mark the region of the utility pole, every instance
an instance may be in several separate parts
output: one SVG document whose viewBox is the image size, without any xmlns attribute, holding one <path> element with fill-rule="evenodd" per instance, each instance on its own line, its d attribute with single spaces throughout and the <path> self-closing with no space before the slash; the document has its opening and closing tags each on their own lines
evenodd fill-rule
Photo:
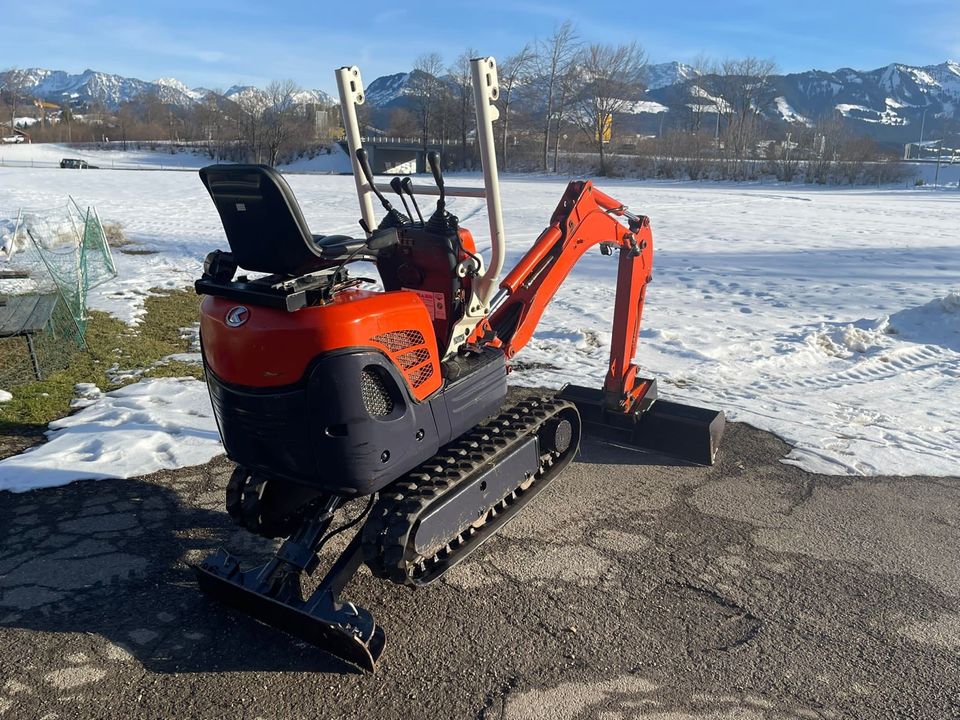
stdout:
<svg viewBox="0 0 960 720">
<path fill-rule="evenodd" d="M 940 167 L 943 145 L 943 139 L 936 141 L 939 143 L 935 176 L 935 181 L 934 186 L 938 188 L 939 174 Z"/>
<path fill-rule="evenodd" d="M 922 149 L 925 121 L 925 117 L 927 112 L 927 108 L 924 108 L 921 124 L 920 135 L 918 145 L 918 159 L 919 159 Z"/>
</svg>

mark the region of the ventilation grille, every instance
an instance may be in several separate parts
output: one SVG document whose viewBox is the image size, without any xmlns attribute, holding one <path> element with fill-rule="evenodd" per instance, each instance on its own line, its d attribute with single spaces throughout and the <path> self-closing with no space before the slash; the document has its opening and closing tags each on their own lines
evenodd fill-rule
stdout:
<svg viewBox="0 0 960 720">
<path fill-rule="evenodd" d="M 416 330 L 405 330 L 401 331 L 393 331 L 374 336 L 372 340 L 386 347 L 391 353 L 395 353 L 417 345 L 423 345 L 425 342 L 423 334 Z"/>
<path fill-rule="evenodd" d="M 407 376 L 414 388 L 417 388 L 433 376 L 434 372 L 434 368 L 432 363 L 429 363 L 418 368 L 412 372 L 408 372 Z"/>
<path fill-rule="evenodd" d="M 361 390 L 363 402 L 366 410 L 373 417 L 383 417 L 388 415 L 392 412 L 394 405 L 392 400 L 383 380 L 375 371 L 365 368 L 361 374 Z"/>
<path fill-rule="evenodd" d="M 428 350 L 424 348 L 420 348 L 415 350 L 401 354 L 397 359 L 401 367 L 405 370 L 412 368 L 428 360 L 429 360 L 430 354 Z"/>
<path fill-rule="evenodd" d="M 386 348 L 395 364 L 401 369 L 410 385 L 414 389 L 418 388 L 433 377 L 436 371 L 434 364 L 431 360 L 431 351 L 426 345 L 424 335 L 419 331 L 411 329 L 384 333 L 374 336 L 371 340 Z"/>
</svg>

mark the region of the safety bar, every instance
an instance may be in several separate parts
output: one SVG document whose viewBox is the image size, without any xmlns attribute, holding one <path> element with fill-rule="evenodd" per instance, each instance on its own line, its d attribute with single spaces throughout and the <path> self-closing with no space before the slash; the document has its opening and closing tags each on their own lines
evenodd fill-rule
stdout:
<svg viewBox="0 0 960 720">
<path fill-rule="evenodd" d="M 483 305 L 487 306 L 495 292 L 504 261 L 505 245 L 493 127 L 493 121 L 500 117 L 495 102 L 500 97 L 496 63 L 493 57 L 470 59 L 477 124 L 477 135 L 479 142 L 492 249 L 490 262 L 477 284 L 476 294 Z"/>
<path fill-rule="evenodd" d="M 480 155 L 484 178 L 484 188 L 446 187 L 447 196 L 485 198 L 491 237 L 491 261 L 475 284 L 474 292 L 479 308 L 485 309 L 496 291 L 505 256 L 505 244 L 493 128 L 493 121 L 500 117 L 495 103 L 499 96 L 499 87 L 495 60 L 491 57 L 470 60 L 477 120 Z M 370 231 L 377 226 L 371 197 L 372 189 L 365 179 L 357 157 L 357 151 L 362 145 L 355 105 L 364 103 L 364 90 L 359 70 L 356 66 L 338 68 L 336 75 L 345 132 L 363 221 Z M 423 195 L 440 195 L 436 188 L 416 185 L 412 192 Z M 374 183 L 383 192 L 390 192 L 390 186 Z"/>
<path fill-rule="evenodd" d="M 486 189 L 482 187 L 455 186 L 445 185 L 445 195 L 448 196 L 475 198 L 486 198 Z M 440 193 L 438 187 L 431 185 L 417 185 L 411 184 L 410 189 L 412 193 L 418 195 L 439 196 Z M 375 183 L 375 187 L 383 193 L 388 193 L 393 192 L 392 186 L 387 183 Z M 364 182 L 364 188 L 369 187 Z"/>
<path fill-rule="evenodd" d="M 362 142 L 356 112 L 356 105 L 363 104 L 365 99 L 363 83 L 358 66 L 344 66 L 335 71 L 346 138 L 350 152 L 350 158 L 363 220 L 368 234 L 376 228 L 377 223 L 373 208 L 370 190 L 365 181 L 356 152 L 362 146 Z"/>
</svg>

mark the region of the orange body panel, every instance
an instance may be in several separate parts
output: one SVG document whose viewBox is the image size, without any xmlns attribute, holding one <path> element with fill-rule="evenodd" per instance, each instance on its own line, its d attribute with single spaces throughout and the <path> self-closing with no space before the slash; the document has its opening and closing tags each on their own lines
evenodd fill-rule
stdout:
<svg viewBox="0 0 960 720">
<path fill-rule="evenodd" d="M 476 246 L 471 232 L 466 228 L 461 227 L 458 231 L 460 242 L 464 250 L 472 254 L 476 254 Z M 466 259 L 465 255 L 461 254 L 460 261 Z"/>
<path fill-rule="evenodd" d="M 226 315 L 241 304 L 220 297 L 206 296 L 201 305 L 201 332 L 207 364 L 217 376 L 228 383 L 249 387 L 275 387 L 293 384 L 301 380 L 312 360 L 321 353 L 348 348 L 371 348 L 385 352 L 406 378 L 415 399 L 422 400 L 440 388 L 442 383 L 438 353 L 431 320 L 425 306 L 415 293 L 406 291 L 374 292 L 353 289 L 338 293 L 332 302 L 322 305 L 306 307 L 294 312 L 257 306 L 247 306 L 246 320 L 237 327 L 228 326 Z"/>
</svg>

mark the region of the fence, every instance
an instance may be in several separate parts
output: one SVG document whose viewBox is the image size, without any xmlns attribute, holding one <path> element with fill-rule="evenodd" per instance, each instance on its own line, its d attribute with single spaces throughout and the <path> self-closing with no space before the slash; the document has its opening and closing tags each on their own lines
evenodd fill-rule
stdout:
<svg viewBox="0 0 960 720">
<path fill-rule="evenodd" d="M 0 338 L 0 387 L 9 387 L 39 379 L 67 365 L 74 351 L 83 347 L 87 324 L 87 297 L 91 289 L 115 277 L 116 269 L 96 208 L 81 209 L 72 197 L 65 206 L 46 210 L 19 210 L 13 220 L 0 220 L 0 294 L 6 297 L 0 313 L 6 320 L 1 324 L 7 336 Z"/>
</svg>

